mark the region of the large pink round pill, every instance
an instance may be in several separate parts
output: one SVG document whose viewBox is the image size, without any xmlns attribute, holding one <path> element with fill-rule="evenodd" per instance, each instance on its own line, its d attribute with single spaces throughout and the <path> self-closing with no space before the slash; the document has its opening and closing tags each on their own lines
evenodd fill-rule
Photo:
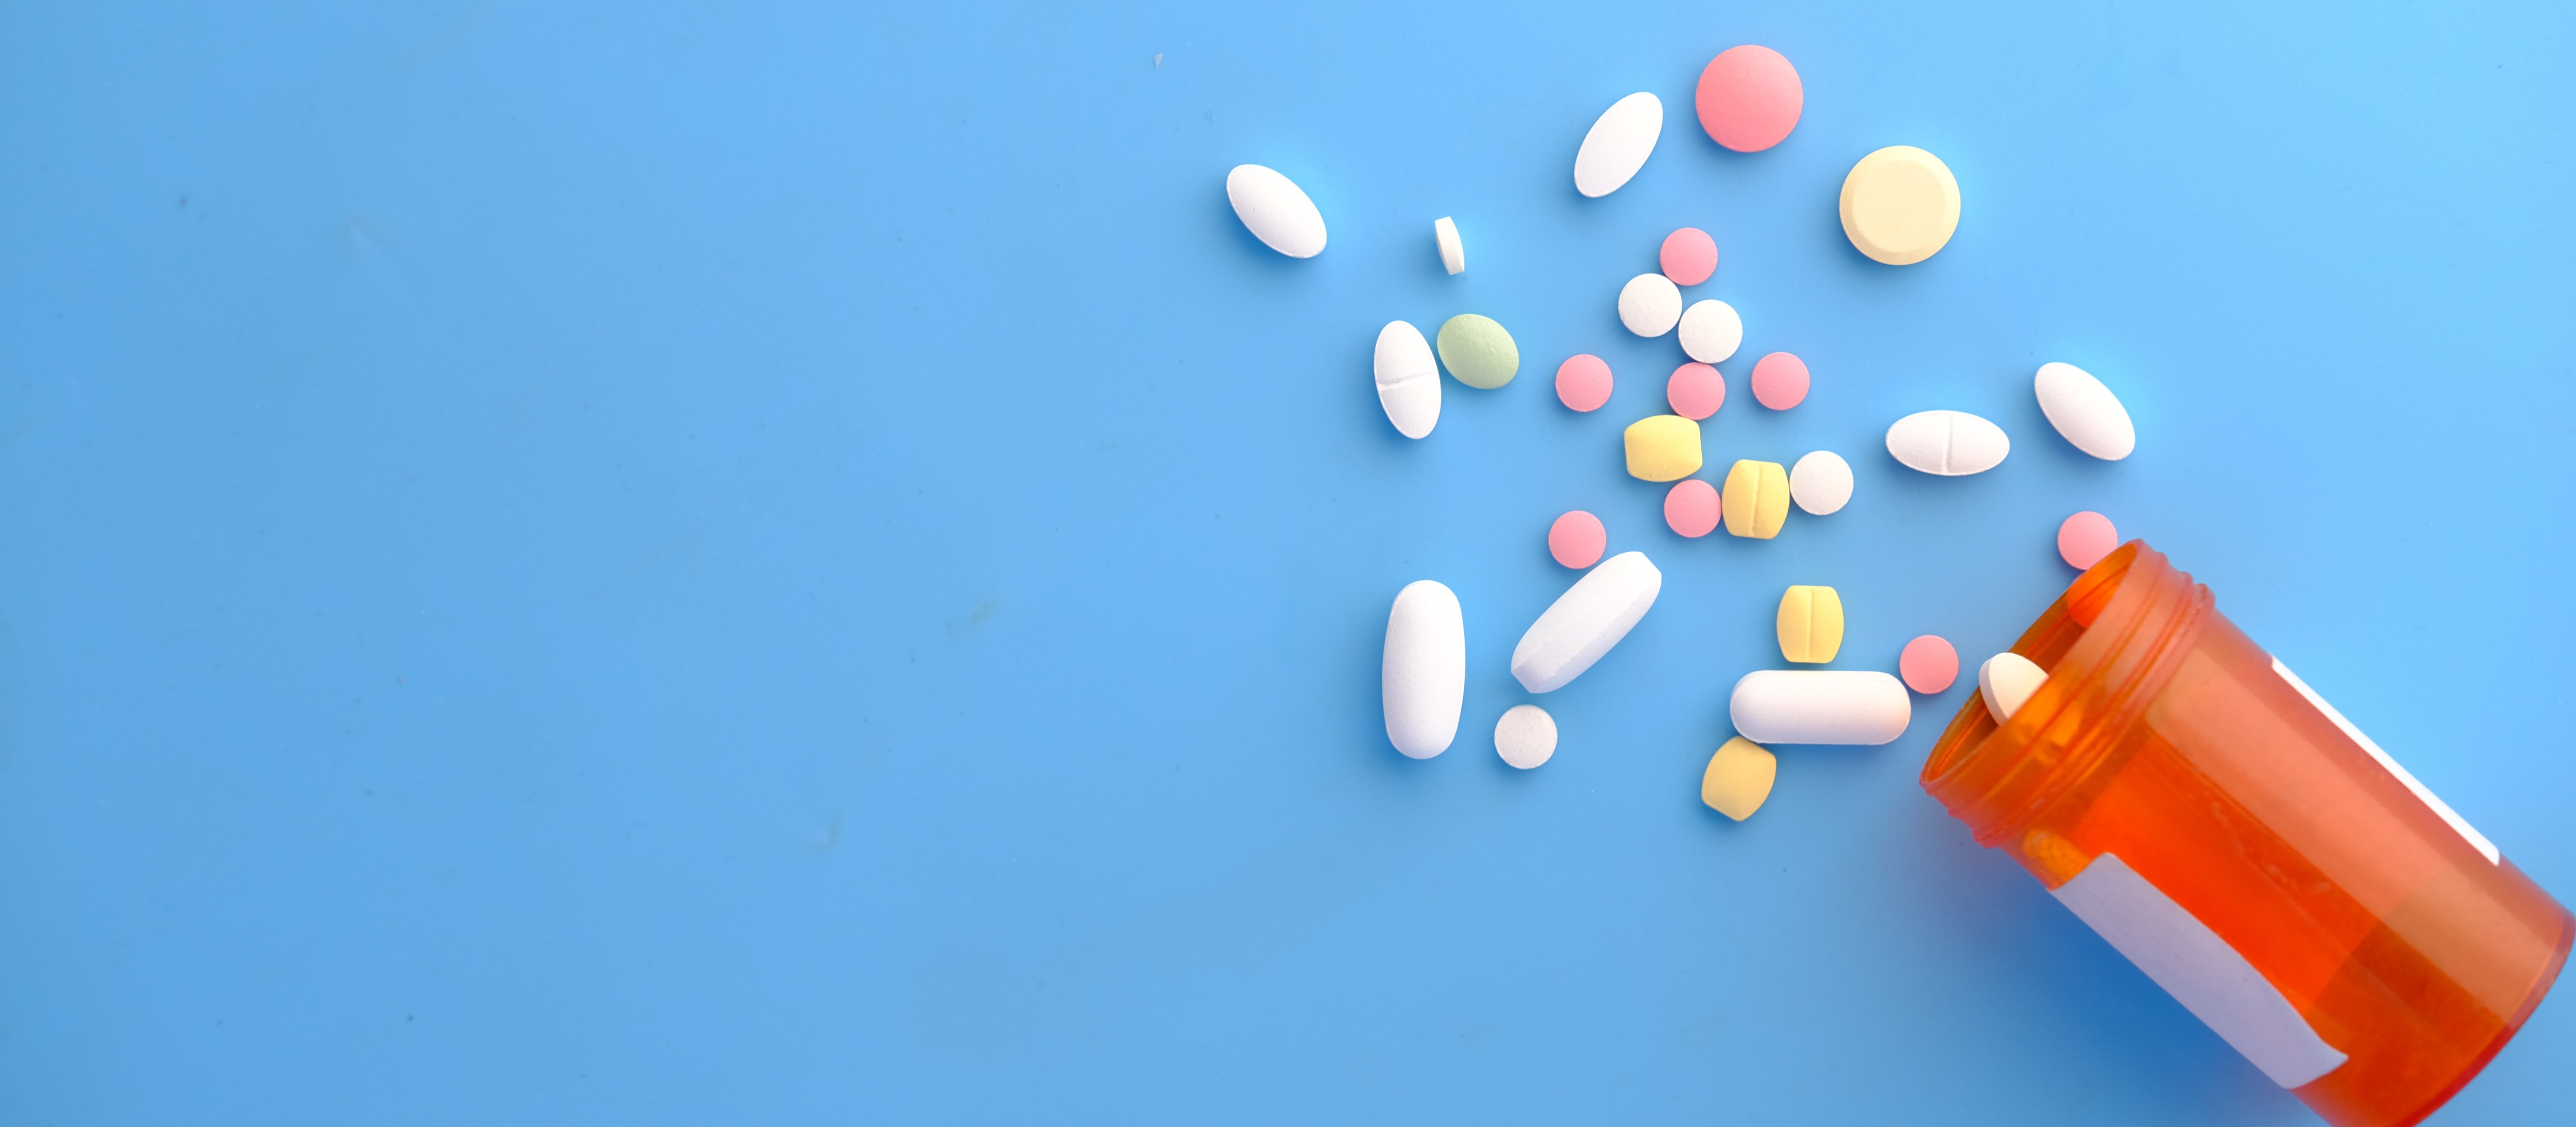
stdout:
<svg viewBox="0 0 2576 1127">
<path fill-rule="evenodd" d="M 1565 406 L 1577 412 L 1590 412 L 1604 405 L 1610 396 L 1613 385 L 1612 371 L 1605 361 L 1591 354 L 1577 354 L 1562 363 L 1556 374 L 1556 393 Z"/>
<path fill-rule="evenodd" d="M 1768 47 L 1741 45 L 1722 52 L 1708 64 L 1700 78 L 1695 98 L 1698 117 L 1708 135 L 1722 146 L 1740 152 L 1757 152 L 1778 144 L 1794 129 L 1803 107 L 1803 88 L 1797 72 L 1783 56 Z"/>
<path fill-rule="evenodd" d="M 1553 558 L 1563 566 L 1578 569 L 1588 568 L 1599 560 L 1606 548 L 1606 529 L 1600 520 L 1588 511 L 1574 510 L 1562 514 L 1551 526 L 1548 536 L 1549 551 Z"/>
<path fill-rule="evenodd" d="M 1721 373 L 1708 363 L 1690 362 L 1677 367 L 1667 382 L 1667 397 L 1674 413 L 1693 420 L 1704 420 L 1718 411 L 1724 402 L 1725 386 Z"/>
<path fill-rule="evenodd" d="M 2080 570 L 2088 569 L 2112 552 L 2119 543 L 2114 525 L 2106 516 L 2094 511 L 2082 511 L 2070 516 L 2062 523 L 2057 536 L 2057 546 L 2063 560 Z"/>
<path fill-rule="evenodd" d="M 1659 256 L 1660 271 L 1676 285 L 1685 286 L 1696 285 L 1706 281 L 1712 276 L 1719 260 L 1719 251 L 1711 236 L 1697 228 L 1686 227 L 1672 232 L 1662 243 Z"/>
<path fill-rule="evenodd" d="M 1721 499 L 1716 489 L 1706 479 L 1688 478 L 1677 483 L 1669 490 L 1664 503 L 1664 516 L 1672 530 L 1682 536 L 1692 538 L 1704 537 L 1716 529 L 1720 523 Z"/>
<path fill-rule="evenodd" d="M 1959 666 L 1958 656 L 1953 645 L 1939 635 L 1924 635 L 1911 640 L 1900 653 L 1900 674 L 1905 683 L 1916 692 L 1928 695 L 1945 691 L 1955 682 Z"/>
<path fill-rule="evenodd" d="M 1750 388 L 1757 402 L 1771 410 L 1787 410 L 1800 404 L 1807 395 L 1810 381 L 1808 368 L 1800 358 L 1785 352 L 1775 352 L 1762 357 L 1756 364 L 1749 378 Z"/>
</svg>

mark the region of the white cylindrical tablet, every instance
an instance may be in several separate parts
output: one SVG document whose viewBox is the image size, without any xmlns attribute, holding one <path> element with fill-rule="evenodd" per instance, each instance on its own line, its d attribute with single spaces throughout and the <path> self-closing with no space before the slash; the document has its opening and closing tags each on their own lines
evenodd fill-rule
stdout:
<svg viewBox="0 0 2576 1127">
<path fill-rule="evenodd" d="M 1682 316 L 1683 304 L 1677 285 L 1661 273 L 1644 273 L 1636 276 L 1623 286 L 1618 299 L 1618 313 L 1622 324 L 1634 334 L 1644 337 L 1657 337 L 1671 331 Z"/>
<path fill-rule="evenodd" d="M 1575 161 L 1574 178 L 1579 192 L 1586 197 L 1601 197 L 1625 185 L 1643 166 L 1658 141 L 1664 116 L 1661 102 L 1653 93 L 1639 92 L 1620 99 L 1599 117 L 1583 139 Z"/>
<path fill-rule="evenodd" d="M 1319 210 L 1304 191 L 1282 174 L 1265 166 L 1246 164 L 1231 169 L 1226 182 L 1228 198 L 1240 220 L 1261 241 L 1280 253 L 1297 258 L 1309 258 L 1319 254 L 1326 244 L 1326 229 Z"/>
<path fill-rule="evenodd" d="M 2133 422 L 2118 398 L 2096 377 L 2068 363 L 2052 362 L 2043 365 L 2035 375 L 2035 393 L 2041 409 L 2056 430 L 2074 447 L 2101 460 L 2123 459 L 2134 451 L 2135 437 Z"/>
<path fill-rule="evenodd" d="M 1430 345 L 1416 327 L 1398 319 L 1383 326 L 1374 349 L 1374 378 L 1381 404 L 1391 423 L 1407 438 L 1421 439 L 1431 432 L 1438 421 L 1442 399 L 1441 383 Z"/>
<path fill-rule="evenodd" d="M 1535 704 L 1520 704 L 1506 711 L 1497 723 L 1494 736 L 1498 754 L 1510 766 L 1526 770 L 1542 765 L 1551 758 L 1558 741 L 1558 731 L 1552 715 Z"/>
<path fill-rule="evenodd" d="M 1999 725 L 2009 720 L 2048 677 L 2046 671 L 2021 655 L 2007 651 L 1995 655 L 1982 664 L 1979 671 L 1979 691 L 1988 711 Z"/>
<path fill-rule="evenodd" d="M 1793 466 L 1788 477 L 1792 500 L 1803 510 L 1813 515 L 1828 515 L 1837 512 L 1847 504 L 1854 487 L 1853 473 L 1847 462 L 1834 452 L 1818 450 L 1804 455 Z"/>
<path fill-rule="evenodd" d="M 1419 759 L 1440 755 L 1454 740 L 1463 701 L 1465 655 L 1462 608 L 1452 591 L 1437 581 L 1423 580 L 1408 585 L 1398 594 L 1389 617 L 1383 653 L 1382 690 L 1386 727 L 1391 742 L 1403 755 Z"/>
<path fill-rule="evenodd" d="M 1732 356 L 1740 346 L 1743 335 L 1743 325 L 1737 312 L 1726 302 L 1710 299 L 1693 303 L 1681 316 L 1679 323 L 1679 340 L 1684 350 L 1693 360 L 1710 364 L 1718 363 Z"/>
<path fill-rule="evenodd" d="M 1730 702 L 1731 721 L 1739 734 L 1760 744 L 1830 744 L 1875 745 L 1887 743 L 1902 735 L 1910 721 L 1910 698 L 1903 684 L 1886 672 L 1834 670 L 1763 670 L 1747 674 L 1735 685 Z"/>
<path fill-rule="evenodd" d="M 1890 426 L 1885 441 L 1889 453 L 1901 463 L 1917 471 L 1944 476 L 1958 476 L 1978 473 L 1992 468 L 2005 459 L 2011 446 L 2007 435 L 1996 424 L 1977 416 L 1953 410 L 1934 410 L 1908 415 Z"/>
<path fill-rule="evenodd" d="M 1446 273 L 1454 276 L 1463 272 L 1465 268 L 1463 244 L 1451 217 L 1441 217 L 1435 221 L 1435 238 Z"/>
<path fill-rule="evenodd" d="M 1661 574 L 1640 551 L 1619 554 L 1593 568 L 1553 603 L 1525 633 L 1513 652 L 1509 671 L 1531 693 L 1545 693 L 1564 686 L 1585 671 L 1620 641 L 1651 607 L 1660 590 Z"/>
</svg>

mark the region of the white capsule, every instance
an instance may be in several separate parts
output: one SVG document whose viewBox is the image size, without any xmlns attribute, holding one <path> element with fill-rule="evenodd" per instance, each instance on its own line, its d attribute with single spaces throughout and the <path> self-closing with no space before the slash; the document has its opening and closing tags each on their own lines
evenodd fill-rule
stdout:
<svg viewBox="0 0 2576 1127">
<path fill-rule="evenodd" d="M 1447 273 L 1454 276 L 1463 272 L 1465 268 L 1463 243 L 1451 217 L 1441 217 L 1435 221 L 1435 239 L 1443 265 Z"/>
<path fill-rule="evenodd" d="M 1437 582 L 1423 579 L 1402 588 L 1390 612 L 1383 652 L 1382 693 L 1386 727 L 1391 742 L 1405 756 L 1420 759 L 1438 755 L 1453 742 L 1462 707 L 1465 671 L 1465 653 L 1462 609 L 1452 590 Z"/>
<path fill-rule="evenodd" d="M 2125 459 L 2135 448 L 2134 424 L 2120 401 L 2098 378 L 2068 363 L 2052 362 L 2043 365 L 2035 375 L 2035 395 L 2044 414 L 2066 440 L 2080 450 L 2101 460 Z"/>
<path fill-rule="evenodd" d="M 1586 197 L 1602 197 L 1622 187 L 1640 170 L 1652 152 L 1659 137 L 1664 115 L 1660 100 L 1653 93 L 1639 92 L 1620 99 L 1601 115 L 1587 133 L 1577 153 L 1573 175 L 1578 191 Z"/>
<path fill-rule="evenodd" d="M 2047 678 L 2047 672 L 2021 655 L 2007 651 L 1995 655 L 1982 664 L 1979 671 L 1979 690 L 1988 711 L 1999 725 L 2010 719 Z"/>
<path fill-rule="evenodd" d="M 1942 476 L 1959 476 L 1988 471 L 2006 458 L 2010 447 L 2008 436 L 1994 423 L 1969 413 L 1947 410 L 1931 410 L 1908 415 L 1890 426 L 1884 442 L 1891 455 L 1911 469 Z"/>
<path fill-rule="evenodd" d="M 1243 164 L 1231 170 L 1226 180 L 1227 195 L 1238 217 L 1255 236 L 1276 251 L 1294 258 L 1314 258 L 1326 245 L 1326 229 L 1319 211 L 1304 191 L 1278 171 L 1259 165 Z"/>
<path fill-rule="evenodd" d="M 1438 420 L 1442 399 L 1441 383 L 1430 345 L 1416 327 L 1398 319 L 1382 327 L 1374 349 L 1374 378 L 1381 404 L 1391 423 L 1407 438 L 1420 439 L 1431 433 Z"/>
<path fill-rule="evenodd" d="M 1732 356 L 1740 346 L 1744 331 L 1740 317 L 1732 307 L 1723 301 L 1709 299 L 1694 303 L 1682 314 L 1679 324 L 1679 340 L 1684 350 L 1693 360 L 1710 364 L 1718 363 Z"/>
<path fill-rule="evenodd" d="M 1789 475 L 1789 486 L 1792 499 L 1801 509 L 1813 515 L 1828 515 L 1837 512 L 1847 504 L 1854 487 L 1853 473 L 1847 462 L 1834 452 L 1818 450 L 1804 455 L 1793 466 Z"/>
<path fill-rule="evenodd" d="M 1563 594 L 1527 630 L 1512 654 L 1510 673 L 1531 693 L 1545 693 L 1564 686 L 1585 671 L 1620 641 L 1651 607 L 1660 590 L 1661 574 L 1640 551 L 1627 551 L 1597 565 Z"/>
<path fill-rule="evenodd" d="M 1730 699 L 1730 718 L 1739 735 L 1760 744 L 1884 744 L 1902 735 L 1910 721 L 1910 698 L 1903 684 L 1886 672 L 1837 670 L 1763 670 L 1746 674 L 1735 686 Z"/>
<path fill-rule="evenodd" d="M 1525 770 L 1542 765 L 1551 758 L 1558 741 L 1558 729 L 1551 715 L 1536 704 L 1520 704 L 1506 711 L 1497 723 L 1494 736 L 1498 754 L 1510 766 Z"/>
<path fill-rule="evenodd" d="M 1618 298 L 1618 314 L 1623 325 L 1631 332 L 1642 337 L 1657 337 L 1671 331 L 1682 316 L 1683 302 L 1678 286 L 1661 273 L 1644 273 L 1636 276 L 1623 286 Z"/>
</svg>

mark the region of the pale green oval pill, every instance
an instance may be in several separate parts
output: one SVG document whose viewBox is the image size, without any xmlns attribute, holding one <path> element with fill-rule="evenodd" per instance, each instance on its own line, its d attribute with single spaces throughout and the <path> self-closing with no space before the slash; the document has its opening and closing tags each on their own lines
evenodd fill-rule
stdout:
<svg viewBox="0 0 2576 1127">
<path fill-rule="evenodd" d="M 1452 376 L 1468 386 L 1483 389 L 1499 388 L 1510 382 L 1517 373 L 1519 357 L 1515 342 L 1503 326 L 1489 318 L 1474 314 L 1461 314 L 1446 321 L 1437 334 L 1437 349 L 1441 360 Z"/>
</svg>

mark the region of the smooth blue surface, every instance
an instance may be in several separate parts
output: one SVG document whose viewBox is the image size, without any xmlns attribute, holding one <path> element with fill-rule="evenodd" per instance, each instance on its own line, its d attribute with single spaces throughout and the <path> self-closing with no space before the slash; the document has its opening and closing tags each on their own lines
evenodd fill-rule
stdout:
<svg viewBox="0 0 2576 1127">
<path fill-rule="evenodd" d="M 2463 12 L 2247 5 L 1722 7 L 1201 5 L 1128 12 L 453 2 L 378 5 L 8 4 L 0 19 L 0 1121 L 15 1124 L 1213 1122 L 2289 1124 L 2309 1116 L 1921 793 L 1914 772 L 1962 690 L 1927 700 L 1893 746 L 1785 749 L 1771 805 L 1737 826 L 1695 799 L 1736 676 L 1776 660 L 1769 619 L 1784 583 L 1835 584 L 1852 616 L 1841 666 L 1887 669 L 1908 636 L 1939 631 L 1972 659 L 2005 644 L 2070 575 L 2050 547 L 2061 516 L 2096 507 L 2213 585 L 2224 608 L 2560 895 L 2576 894 L 2569 519 L 2576 493 L 2570 9 L 2542 2 Z M 1680 224 L 1711 229 L 1748 336 L 1711 434 L 1715 461 L 1840 449 L 1859 469 L 1852 506 L 1766 542 L 1673 537 L 1652 487 L 1619 472 L 1618 429 L 1657 406 L 1677 348 L 1620 331 L 1612 297 Z M 1516 774 L 1489 751 L 1512 642 L 1571 577 L 1544 554 L 1547 522 L 1581 506 L 1665 570 L 1664 598 L 1626 644 L 1546 703 L 1566 733 L 1553 763 Z M 1377 714 L 1378 636 L 1395 590 L 1432 576 L 1463 598 L 1472 670 L 1458 746 L 1428 763 L 1395 756 Z M 1409 444 L 1381 416 L 1366 373 L 1376 327 L 1469 311 L 1510 326 L 1525 366 L 1497 393 L 1450 385 L 1438 432 Z M 1893 142 L 1940 153 L 1966 194 L 1958 238 L 1924 266 L 1879 268 L 1841 240 L 1833 193 L 1853 159 Z M 1781 48 L 1806 77 L 1806 117 L 1772 153 L 1723 153 L 1689 115 L 1697 68 L 1738 41 Z M 2558 998 L 2435 1123 L 2529 1124 L 2576 1103 L 2576 1005 Z M 1888 420 L 1930 406 L 1985 413 L 2016 440 L 1998 472 L 1938 481 L 1897 469 L 1877 445 Z M 2093 463 L 2048 432 L 2027 388 L 2049 358 L 2100 373 L 2138 418 L 2137 456 Z M 1571 191 L 1571 155 L 1595 113 L 1638 88 L 1667 102 L 1663 143 L 1632 185 L 1598 202 Z M 1291 263 L 1245 236 L 1219 187 L 1246 160 L 1296 177 L 1332 224 L 1323 256 Z M 1755 408 L 1742 375 L 1773 348 L 1810 361 L 1815 394 L 1786 415 Z M 1621 379 L 1608 409 L 1577 417 L 1549 394 L 1557 361 L 1602 354 Z M 1456 216 L 1471 269 L 1443 276 L 1429 225 Z"/>
</svg>

